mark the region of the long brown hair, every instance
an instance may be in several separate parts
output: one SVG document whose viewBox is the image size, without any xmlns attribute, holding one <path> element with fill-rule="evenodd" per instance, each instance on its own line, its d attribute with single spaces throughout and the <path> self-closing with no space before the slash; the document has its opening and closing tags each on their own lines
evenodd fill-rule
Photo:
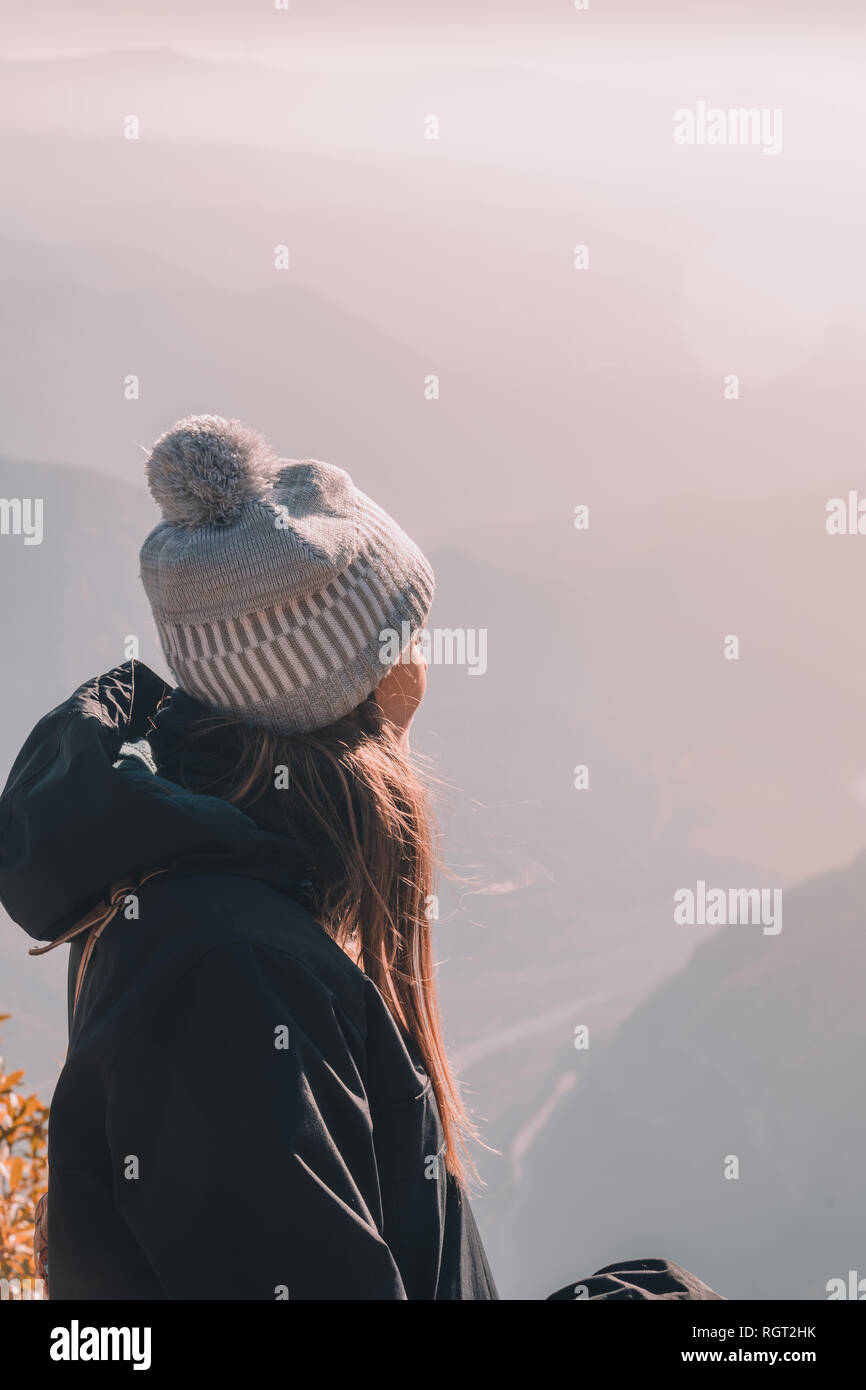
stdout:
<svg viewBox="0 0 866 1390">
<path fill-rule="evenodd" d="M 196 788 L 229 800 L 309 853 L 307 888 L 310 908 L 322 926 L 356 961 L 381 992 L 397 1024 L 414 1045 L 432 1082 L 446 1139 L 446 1168 L 461 1180 L 465 1177 L 464 1157 L 475 1175 L 466 1140 L 477 1135 L 450 1069 L 442 1037 L 432 954 L 431 912 L 438 865 L 429 793 L 396 729 L 388 722 L 373 695 L 344 718 L 311 734 L 280 735 L 210 713 L 187 724 L 184 747 L 207 776 Z"/>
</svg>

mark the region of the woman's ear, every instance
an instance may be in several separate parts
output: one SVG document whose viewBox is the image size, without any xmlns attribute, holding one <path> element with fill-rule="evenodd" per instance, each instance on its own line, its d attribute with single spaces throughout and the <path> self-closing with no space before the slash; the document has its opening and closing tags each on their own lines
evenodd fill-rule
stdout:
<svg viewBox="0 0 866 1390">
<path fill-rule="evenodd" d="M 427 663 L 423 658 L 417 645 L 413 643 L 401 660 L 391 667 L 375 690 L 374 695 L 385 717 L 403 736 L 404 741 L 408 742 L 408 728 L 423 698 L 426 688 Z"/>
</svg>

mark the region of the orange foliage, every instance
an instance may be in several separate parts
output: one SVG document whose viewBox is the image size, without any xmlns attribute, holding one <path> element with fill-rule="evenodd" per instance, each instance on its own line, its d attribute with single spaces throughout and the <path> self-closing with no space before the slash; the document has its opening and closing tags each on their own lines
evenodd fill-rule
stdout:
<svg viewBox="0 0 866 1390">
<path fill-rule="evenodd" d="M 47 1135 L 48 1109 L 35 1095 L 25 1096 L 19 1092 L 23 1071 L 6 1073 L 4 1059 L 0 1055 L 0 1277 L 4 1291 L 9 1289 L 8 1281 L 34 1281 L 36 1274 L 33 1256 L 33 1241 L 36 1204 L 47 1188 Z M 16 1284 L 6 1296 L 21 1297 Z M 0 1014 L 0 1023 L 10 1015 Z"/>
</svg>

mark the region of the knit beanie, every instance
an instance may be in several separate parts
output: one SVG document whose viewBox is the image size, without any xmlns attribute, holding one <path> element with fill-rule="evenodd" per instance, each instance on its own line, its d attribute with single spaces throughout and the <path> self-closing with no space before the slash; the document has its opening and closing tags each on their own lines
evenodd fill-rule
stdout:
<svg viewBox="0 0 866 1390">
<path fill-rule="evenodd" d="M 356 487 L 344 470 L 321 461 L 277 459 L 264 438 L 237 420 L 195 415 L 180 422 L 155 442 L 147 460 L 148 485 L 164 516 L 141 548 L 141 576 L 168 666 L 178 686 L 209 707 L 247 723 L 281 733 L 303 733 L 322 728 L 350 712 L 371 693 L 427 620 L 434 590 L 434 574 L 425 556 L 389 515 Z"/>
</svg>

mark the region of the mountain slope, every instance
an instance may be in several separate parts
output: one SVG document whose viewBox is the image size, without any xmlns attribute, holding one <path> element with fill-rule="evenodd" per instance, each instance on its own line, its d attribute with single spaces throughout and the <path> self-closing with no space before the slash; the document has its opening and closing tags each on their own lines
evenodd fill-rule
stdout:
<svg viewBox="0 0 866 1390">
<path fill-rule="evenodd" d="M 750 925 L 724 926 L 700 946 L 686 968 L 635 1011 L 608 1050 L 576 1054 L 577 1085 L 564 1100 L 530 1156 L 516 1244 L 519 1269 L 549 1268 L 551 1288 L 616 1258 L 666 1255 L 688 1266 L 728 1298 L 824 1298 L 826 1282 L 862 1265 L 866 1236 L 866 1122 L 861 1101 L 866 1059 L 866 1023 L 862 1006 L 866 969 L 866 854 L 846 866 L 785 891 L 782 932 L 773 937 Z M 739 1179 L 725 1179 L 724 1165 L 732 1155 L 739 1159 Z M 699 939 L 709 928 L 682 927 Z"/>
</svg>

